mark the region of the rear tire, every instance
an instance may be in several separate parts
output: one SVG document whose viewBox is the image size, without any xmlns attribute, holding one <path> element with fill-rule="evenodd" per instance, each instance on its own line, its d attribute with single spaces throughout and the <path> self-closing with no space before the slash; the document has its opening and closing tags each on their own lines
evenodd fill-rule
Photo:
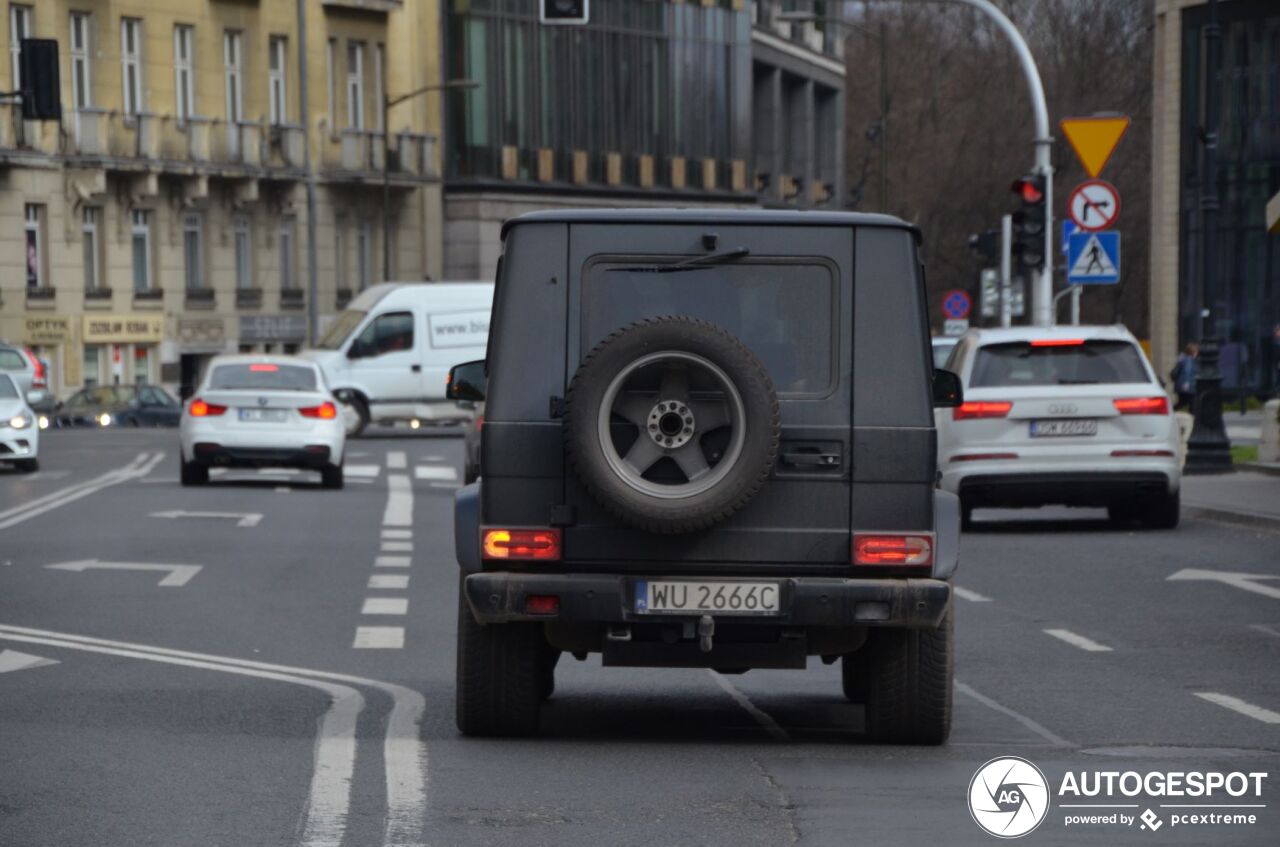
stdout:
<svg viewBox="0 0 1280 847">
<path fill-rule="evenodd" d="M 33 473 L 39 471 L 39 464 L 38 459 L 26 459 L 24 460 L 18 460 L 14 462 L 15 468 L 22 473 Z"/>
<path fill-rule="evenodd" d="M 871 740 L 881 743 L 936 745 L 946 742 L 951 728 L 952 694 L 954 675 L 954 618 L 952 605 L 948 609 L 940 625 L 932 629 L 906 629 L 886 628 L 873 630 L 864 651 L 871 651 L 865 656 L 866 734 Z"/>
<path fill-rule="evenodd" d="M 181 485 L 186 486 L 193 486 L 206 484 L 209 479 L 209 469 L 205 466 L 192 462 L 188 462 L 183 458 L 180 468 L 180 477 Z"/>
<path fill-rule="evenodd" d="M 1144 526 L 1151 529 L 1172 529 L 1177 527 L 1180 517 L 1180 491 L 1172 494 L 1156 495 L 1143 502 L 1140 507 L 1140 518 Z"/>
<path fill-rule="evenodd" d="M 344 487 L 344 471 L 342 465 L 334 465 L 330 464 L 320 469 L 323 488 L 339 490 Z"/>
<path fill-rule="evenodd" d="M 1107 510 L 1109 520 L 1114 523 L 1129 523 L 1139 518 L 1139 510 L 1133 503 L 1117 503 L 1108 505 Z"/>
<path fill-rule="evenodd" d="M 540 624 L 516 623 L 482 625 L 476 621 L 459 584 L 456 680 L 456 725 L 461 733 L 468 736 L 529 736 L 537 731 L 542 700 L 549 695 L 545 637 Z"/>
</svg>

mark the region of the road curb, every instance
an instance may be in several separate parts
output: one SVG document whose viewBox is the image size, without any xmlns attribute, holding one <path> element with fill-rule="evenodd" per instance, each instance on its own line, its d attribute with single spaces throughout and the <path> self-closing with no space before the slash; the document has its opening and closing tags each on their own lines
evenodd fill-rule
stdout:
<svg viewBox="0 0 1280 847">
<path fill-rule="evenodd" d="M 1184 516 L 1205 519 L 1219 522 L 1250 526 L 1273 530 L 1280 531 L 1280 516 L 1268 515 L 1234 510 L 1184 504 L 1182 511 Z"/>
<path fill-rule="evenodd" d="M 1255 462 L 1240 462 L 1235 465 L 1236 471 L 1241 471 L 1256 472 L 1276 476 L 1280 476 L 1280 464 Z"/>
</svg>

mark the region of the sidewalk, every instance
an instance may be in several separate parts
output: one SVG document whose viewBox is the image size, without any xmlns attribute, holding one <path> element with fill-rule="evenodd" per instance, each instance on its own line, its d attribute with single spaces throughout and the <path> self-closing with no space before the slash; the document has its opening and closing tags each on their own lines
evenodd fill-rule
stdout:
<svg viewBox="0 0 1280 847">
<path fill-rule="evenodd" d="M 1182 477 L 1181 498 L 1184 513 L 1223 520 L 1265 525 L 1280 528 L 1280 475 L 1242 470 L 1230 474 Z"/>
</svg>

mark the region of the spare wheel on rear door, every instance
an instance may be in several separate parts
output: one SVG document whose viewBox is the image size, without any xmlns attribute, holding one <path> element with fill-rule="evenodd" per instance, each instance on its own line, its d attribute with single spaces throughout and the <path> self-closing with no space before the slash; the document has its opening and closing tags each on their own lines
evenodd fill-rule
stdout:
<svg viewBox="0 0 1280 847">
<path fill-rule="evenodd" d="M 591 351 L 573 377 L 566 396 L 564 430 L 568 457 L 584 485 L 601 504 L 627 524 L 655 533 L 685 533 L 706 529 L 734 514 L 756 494 L 773 469 L 780 438 L 780 411 L 776 393 L 764 366 L 742 342 L 719 326 L 686 315 L 644 319 L 612 333 Z"/>
</svg>

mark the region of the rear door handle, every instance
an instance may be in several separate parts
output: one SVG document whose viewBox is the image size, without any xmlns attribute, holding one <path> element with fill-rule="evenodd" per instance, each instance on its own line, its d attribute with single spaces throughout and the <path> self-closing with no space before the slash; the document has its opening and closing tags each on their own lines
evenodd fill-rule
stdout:
<svg viewBox="0 0 1280 847">
<path fill-rule="evenodd" d="M 811 452 L 791 452 L 782 454 L 783 463 L 801 467 L 834 467 L 840 464 L 840 454 Z"/>
<path fill-rule="evenodd" d="M 415 373 L 421 373 L 421 365 L 417 364 L 411 365 L 411 371 Z"/>
</svg>

